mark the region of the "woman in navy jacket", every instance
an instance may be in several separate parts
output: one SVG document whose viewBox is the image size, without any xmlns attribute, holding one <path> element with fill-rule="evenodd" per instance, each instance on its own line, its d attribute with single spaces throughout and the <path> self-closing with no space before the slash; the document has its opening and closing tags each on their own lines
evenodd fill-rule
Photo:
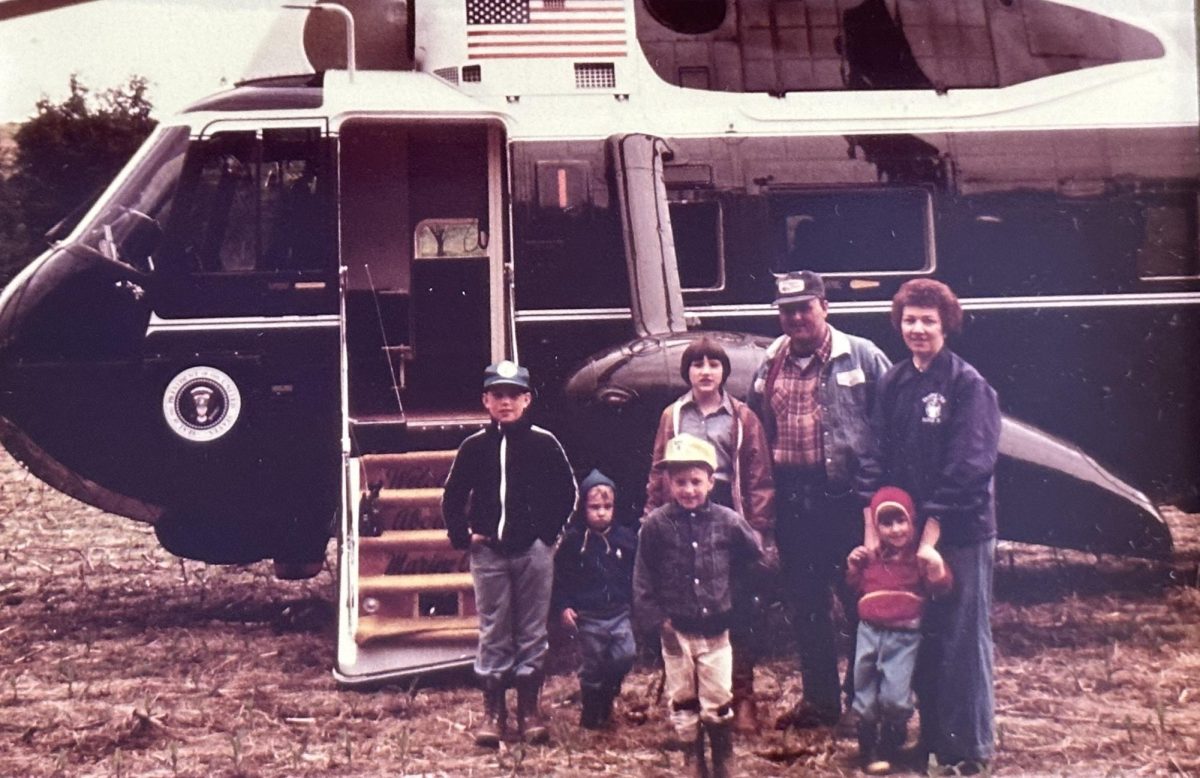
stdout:
<svg viewBox="0 0 1200 778">
<path fill-rule="evenodd" d="M 959 765 L 964 772 L 982 769 L 994 754 L 993 645 L 990 614 L 996 531 L 993 476 L 998 456 L 1000 413 L 995 391 L 973 366 L 944 346 L 946 337 L 961 330 L 962 308 L 947 285 L 928 279 L 914 279 L 903 284 L 893 300 L 892 319 L 912 357 L 896 364 L 880 379 L 872 421 L 872 446 L 864 460 L 859 489 L 865 496 L 884 485 L 900 486 L 915 497 L 924 550 L 937 545 L 957 583 L 952 594 L 930 603 L 915 683 L 919 700 L 922 749 L 936 755 L 940 765 Z"/>
</svg>

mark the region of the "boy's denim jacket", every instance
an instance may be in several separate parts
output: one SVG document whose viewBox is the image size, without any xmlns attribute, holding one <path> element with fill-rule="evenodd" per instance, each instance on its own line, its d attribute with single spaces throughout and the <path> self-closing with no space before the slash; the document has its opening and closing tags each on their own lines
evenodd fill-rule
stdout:
<svg viewBox="0 0 1200 778">
<path fill-rule="evenodd" d="M 762 548 L 754 531 L 738 513 L 710 500 L 694 511 L 686 510 L 673 501 L 657 508 L 644 518 L 639 535 L 633 582 L 633 618 L 636 628 L 643 633 L 656 632 L 668 617 L 678 632 L 714 637 L 729 628 L 732 608 L 731 575 L 754 573 L 752 566 L 762 564 Z"/>
<path fill-rule="evenodd" d="M 828 490 L 832 493 L 848 491 L 853 487 L 861 457 L 871 443 L 870 419 L 877 381 L 892 364 L 886 355 L 869 339 L 846 334 L 829 325 L 831 336 L 830 358 L 822 368 L 818 397 L 821 413 L 823 444 Z M 765 360 L 755 373 L 747 401 L 763 423 L 769 441 L 773 446 L 777 433 L 777 424 L 768 397 L 768 381 L 772 382 L 787 355 L 788 335 L 782 335 L 769 346 Z"/>
</svg>

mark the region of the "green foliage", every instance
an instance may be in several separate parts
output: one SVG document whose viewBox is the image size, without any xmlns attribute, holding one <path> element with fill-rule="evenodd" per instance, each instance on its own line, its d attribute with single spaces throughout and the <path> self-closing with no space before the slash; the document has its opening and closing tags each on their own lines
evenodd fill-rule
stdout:
<svg viewBox="0 0 1200 778">
<path fill-rule="evenodd" d="M 33 257 L 29 252 L 30 241 L 15 188 L 6 177 L 5 172 L 11 165 L 7 160 L 0 160 L 0 281 L 5 281 L 18 270 L 22 261 L 27 261 Z"/>
<path fill-rule="evenodd" d="M 134 76 L 121 86 L 94 93 L 75 76 L 71 76 L 68 96 L 58 104 L 44 97 L 36 103 L 36 115 L 21 125 L 15 134 L 16 148 L 8 159 L 0 159 L 0 280 L 6 280 L 44 248 L 43 235 L 67 215 L 76 220 L 83 215 L 83 206 L 93 199 L 115 176 L 155 126 L 145 78 Z"/>
</svg>

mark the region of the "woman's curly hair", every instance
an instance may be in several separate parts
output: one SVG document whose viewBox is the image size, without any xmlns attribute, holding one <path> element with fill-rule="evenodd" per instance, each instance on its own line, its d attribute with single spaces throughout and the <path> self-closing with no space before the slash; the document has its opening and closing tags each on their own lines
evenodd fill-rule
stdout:
<svg viewBox="0 0 1200 778">
<path fill-rule="evenodd" d="M 892 301 L 891 320 L 894 328 L 900 332 L 903 308 L 907 306 L 934 308 L 938 310 L 944 332 L 948 335 L 961 332 L 963 321 L 963 313 L 961 305 L 956 295 L 946 284 L 930 279 L 920 278 L 910 280 L 902 284 Z"/>
</svg>

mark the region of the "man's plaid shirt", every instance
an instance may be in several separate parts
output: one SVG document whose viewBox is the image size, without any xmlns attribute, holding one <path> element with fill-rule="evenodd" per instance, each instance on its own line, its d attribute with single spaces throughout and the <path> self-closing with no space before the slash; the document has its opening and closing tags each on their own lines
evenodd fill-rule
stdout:
<svg viewBox="0 0 1200 778">
<path fill-rule="evenodd" d="M 773 385 L 769 401 L 778 426 L 772 453 L 775 464 L 804 469 L 813 469 L 823 465 L 823 452 L 820 405 L 817 397 L 822 367 L 829 361 L 832 341 L 828 328 L 825 339 L 806 366 L 801 367 L 801 360 L 791 351 L 790 347 Z"/>
</svg>

